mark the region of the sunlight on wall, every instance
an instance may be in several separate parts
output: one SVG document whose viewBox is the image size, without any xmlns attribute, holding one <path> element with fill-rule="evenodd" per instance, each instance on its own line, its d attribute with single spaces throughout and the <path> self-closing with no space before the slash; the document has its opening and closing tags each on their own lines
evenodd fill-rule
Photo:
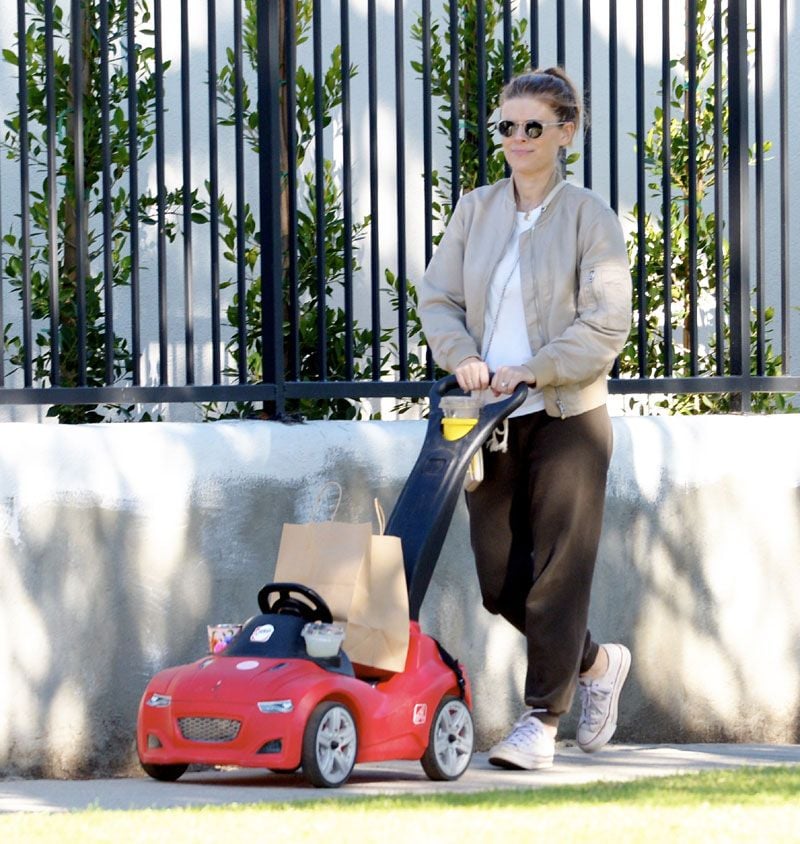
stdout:
<svg viewBox="0 0 800 844">
<path fill-rule="evenodd" d="M 65 679 L 52 698 L 46 723 L 47 756 L 56 767 L 68 772 L 85 764 L 86 748 L 90 742 L 86 695 L 78 683 L 71 679 Z"/>
</svg>

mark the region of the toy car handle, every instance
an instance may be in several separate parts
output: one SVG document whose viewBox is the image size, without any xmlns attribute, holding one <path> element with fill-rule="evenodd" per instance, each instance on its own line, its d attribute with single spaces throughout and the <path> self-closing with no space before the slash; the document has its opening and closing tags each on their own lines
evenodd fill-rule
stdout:
<svg viewBox="0 0 800 844">
<path fill-rule="evenodd" d="M 508 398 L 484 404 L 481 412 L 482 416 L 485 409 L 489 415 L 497 414 L 496 424 L 502 421 L 523 403 L 527 395 L 529 387 L 527 383 L 521 381 Z M 431 413 L 438 409 L 441 398 L 452 393 L 458 393 L 462 395 L 466 395 L 458 385 L 456 376 L 452 374 L 442 378 L 435 382 L 430 394 L 431 406 Z M 489 377 L 491 381 L 495 373 L 490 372 Z M 511 408 L 506 412 L 507 407 Z"/>
<path fill-rule="evenodd" d="M 454 374 L 435 382 L 430 392 L 430 411 L 426 435 L 421 451 L 386 524 L 386 534 L 400 536 L 402 543 L 411 620 L 416 620 L 448 530 L 456 504 L 462 492 L 464 476 L 471 459 L 495 428 L 525 400 L 529 386 L 522 382 L 508 398 L 486 404 L 481 408 L 476 425 L 458 440 L 445 440 L 442 431 L 441 397 L 459 390 Z"/>
</svg>

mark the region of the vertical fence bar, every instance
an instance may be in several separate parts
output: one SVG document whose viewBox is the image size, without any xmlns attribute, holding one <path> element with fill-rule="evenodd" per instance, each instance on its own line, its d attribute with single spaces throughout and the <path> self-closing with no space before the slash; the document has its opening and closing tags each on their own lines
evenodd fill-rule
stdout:
<svg viewBox="0 0 800 844">
<path fill-rule="evenodd" d="M 72 0 L 70 24 L 72 79 L 72 129 L 73 133 L 75 226 L 74 238 L 77 305 L 78 336 L 77 379 L 79 387 L 87 384 L 87 328 L 86 283 L 87 266 L 86 262 L 87 242 L 84 147 L 84 88 L 85 82 L 83 40 L 86 20 L 81 0 Z"/>
<path fill-rule="evenodd" d="M 582 15 L 582 53 L 583 75 L 583 95 L 585 116 L 583 131 L 583 183 L 587 188 L 591 188 L 593 183 L 592 164 L 592 137 L 591 120 L 592 98 L 592 72 L 591 67 L 592 57 L 591 42 L 592 34 L 591 21 L 590 0 L 583 0 Z"/>
<path fill-rule="evenodd" d="M 57 214 L 56 121 L 56 107 L 54 45 L 54 21 L 52 4 L 46 3 L 44 8 L 45 24 L 45 75 L 47 126 L 47 185 L 46 189 L 47 205 L 47 229 L 50 347 L 51 356 L 50 369 L 50 384 L 56 386 L 60 383 L 60 307 L 57 229 L 58 225 Z M 105 0 L 100 4 L 101 31 L 103 12 L 107 12 Z M 102 58 L 101 71 L 105 68 L 107 74 L 107 58 L 104 53 Z M 107 97 L 107 79 L 100 94 Z M 5 324 L 0 319 L 0 328 Z M 107 24 L 105 30 L 107 38 Z"/>
<path fill-rule="evenodd" d="M 193 199 L 191 186 L 192 172 L 191 162 L 192 150 L 190 53 L 188 0 L 181 0 L 181 96 L 183 179 L 182 194 L 183 228 L 183 265 L 184 307 L 185 380 L 189 386 L 195 383 L 194 358 L 193 280 L 193 248 L 192 227 Z"/>
<path fill-rule="evenodd" d="M 397 246 L 398 274 L 397 278 L 398 316 L 398 378 L 403 381 L 408 379 L 407 293 L 407 255 L 405 183 L 405 94 L 404 85 L 405 63 L 403 44 L 404 32 L 403 0 L 395 0 L 394 30 L 395 44 L 395 76 L 396 158 L 397 216 Z M 485 147 L 485 133 L 480 133 L 483 138 Z"/>
<path fill-rule="evenodd" d="M 159 365 L 159 383 L 166 386 L 169 382 L 169 362 L 167 297 L 166 250 L 165 157 L 163 34 L 162 9 L 161 0 L 154 0 L 155 93 L 155 128 L 157 207 L 157 267 L 158 309 Z"/>
<path fill-rule="evenodd" d="M 423 155 L 424 206 L 423 210 L 425 223 L 424 243 L 425 253 L 425 267 L 430 262 L 433 250 L 433 156 L 432 152 L 433 134 L 431 61 L 431 7 L 430 0 L 423 0 L 421 12 L 422 20 L 422 89 Z M 426 357 L 426 377 L 431 380 L 434 378 L 435 368 L 432 354 L 428 346 Z"/>
<path fill-rule="evenodd" d="M 672 204 L 672 159 L 671 138 L 672 104 L 670 23 L 670 0 L 662 0 L 662 62 L 661 66 L 662 84 L 661 107 L 662 111 L 662 183 L 663 255 L 663 336 L 664 340 L 663 355 L 664 374 L 667 378 L 672 375 L 673 368 L 672 291 L 673 274 L 672 267 L 672 228 L 670 224 Z"/>
<path fill-rule="evenodd" d="M 30 258 L 30 191 L 29 158 L 28 103 L 28 88 L 27 84 L 28 60 L 26 34 L 27 26 L 24 0 L 18 0 L 17 9 L 18 53 L 18 84 L 20 163 L 20 204 L 21 274 L 23 353 L 23 378 L 25 387 L 31 387 L 32 381 L 33 334 L 32 316 Z M 0 329 L 5 330 L 4 324 Z"/>
<path fill-rule="evenodd" d="M 764 94 L 763 71 L 763 52 L 762 7 L 761 0 L 755 0 L 754 50 L 753 56 L 755 80 L 754 122 L 755 144 L 755 230 L 754 234 L 755 260 L 755 295 L 756 315 L 755 360 L 756 374 L 764 375 L 766 332 L 765 306 L 764 201 L 764 121 L 763 98 Z"/>
<path fill-rule="evenodd" d="M 132 381 L 134 386 L 139 386 L 141 382 L 141 370 L 140 366 L 141 352 L 140 289 L 139 251 L 138 164 L 138 121 L 137 52 L 135 22 L 135 3 L 128 3 L 126 21 L 127 35 L 127 91 L 129 174 L 129 207 L 131 282 L 131 357 Z"/>
<path fill-rule="evenodd" d="M 608 64 L 609 74 L 609 163 L 610 205 L 617 213 L 619 210 L 619 152 L 618 131 L 619 109 L 618 64 L 618 33 L 617 4 L 616 0 L 609 0 L 609 60 Z"/>
<path fill-rule="evenodd" d="M 564 67 L 566 63 L 566 17 L 565 0 L 556 0 L 556 47 L 557 57 L 556 62 L 558 66 Z"/>
<path fill-rule="evenodd" d="M 284 261 L 286 272 L 288 321 L 289 325 L 286 363 L 289 380 L 300 380 L 301 374 L 299 278 L 298 272 L 298 201 L 297 140 L 296 35 L 297 24 L 296 5 L 294 0 L 282 0 L 284 12 L 284 40 L 283 47 L 285 79 L 283 109 L 285 139 L 286 176 L 282 214 L 287 215 L 282 226 L 282 233 L 286 238 Z M 344 16 L 348 3 L 343 2 L 342 7 Z M 344 74 L 342 83 L 344 92 L 346 84 Z M 343 45 L 343 67 L 345 54 Z"/>
<path fill-rule="evenodd" d="M 529 14 L 530 26 L 530 45 L 531 67 L 536 70 L 539 66 L 539 13 L 538 0 L 530 0 L 530 10 Z"/>
<path fill-rule="evenodd" d="M 370 249 L 370 292 L 372 344 L 371 376 L 373 381 L 379 381 L 381 376 L 380 311 L 380 241 L 378 197 L 378 31 L 375 7 L 375 0 L 369 0 L 367 7 L 367 46 L 369 121 L 369 159 Z"/>
<path fill-rule="evenodd" d="M 321 380 L 328 380 L 327 327 L 326 256 L 325 252 L 326 234 L 324 131 L 323 79 L 324 75 L 322 60 L 322 22 L 320 0 L 313 0 L 312 12 L 313 24 L 312 44 L 313 48 L 314 83 L 314 141 L 315 163 L 315 243 L 316 247 L 315 268 L 317 299 L 317 348 L 318 374 Z"/>
<path fill-rule="evenodd" d="M 433 187 L 432 182 L 433 160 L 432 148 L 433 136 L 431 56 L 431 7 L 430 0 L 422 0 L 422 86 L 423 158 L 424 188 L 425 250 L 425 265 L 429 264 L 433 250 Z"/>
<path fill-rule="evenodd" d="M 750 411 L 751 397 L 749 384 L 750 362 L 749 336 L 750 318 L 750 266 L 748 216 L 749 201 L 748 164 L 748 105 L 747 0 L 730 0 L 727 13 L 728 29 L 729 162 L 730 184 L 729 198 L 731 334 L 731 374 L 740 377 L 742 389 L 734 399 L 736 410 Z"/>
<path fill-rule="evenodd" d="M 716 375 L 721 376 L 725 373 L 726 347 L 725 331 L 726 317 L 724 234 L 723 228 L 724 208 L 724 195 L 723 184 L 725 164 L 724 159 L 723 113 L 725 97 L 723 87 L 724 73 L 722 7 L 722 0 L 714 0 L 714 150 L 714 236 L 715 243 L 714 252 L 714 269 L 716 302 L 715 325 L 716 349 Z"/>
<path fill-rule="evenodd" d="M 461 136 L 459 66 L 460 62 L 458 33 L 459 27 L 458 5 L 457 0 L 450 0 L 449 10 L 450 16 L 450 120 L 451 186 L 451 207 L 454 209 L 460 195 L 460 144 Z"/>
<path fill-rule="evenodd" d="M 263 382 L 276 386 L 275 413 L 279 416 L 283 414 L 285 405 L 283 344 L 281 219 L 273 210 L 280 207 L 281 196 L 280 151 L 281 137 L 280 110 L 280 88 L 281 84 L 279 63 L 280 17 L 278 3 L 273 0 L 258 0 L 256 9 L 257 45 L 257 94 L 259 147 L 259 200 L 261 235 L 261 333 Z"/>
<path fill-rule="evenodd" d="M 616 0 L 609 0 L 608 14 L 609 28 L 609 48 L 608 57 L 609 91 L 608 101 L 609 105 L 609 203 L 615 212 L 619 213 L 619 155 L 618 132 L 619 106 L 618 71 L 618 48 L 617 5 Z M 614 362 L 611 373 L 611 378 L 618 378 L 620 374 L 620 365 L 618 357 Z"/>
<path fill-rule="evenodd" d="M 349 0 L 340 0 L 340 24 L 342 56 L 342 156 L 343 160 L 342 179 L 342 191 L 344 238 L 344 292 L 345 330 L 345 380 L 354 379 L 353 286 L 353 243 L 352 140 L 351 111 Z"/>
<path fill-rule="evenodd" d="M 0 388 L 5 386 L 5 370 L 6 344 L 4 299 L 5 291 L 5 272 L 6 266 L 3 246 L 4 242 L 0 236 Z M 3 172 L 2 161 L 0 161 L 0 232 L 4 231 L 2 210 L 4 198 L 3 183 Z"/>
<path fill-rule="evenodd" d="M 790 294 L 791 270 L 789 184 L 789 123 L 788 104 L 789 100 L 788 83 L 789 76 L 788 55 L 788 13 L 786 0 L 780 0 L 779 17 L 779 129 L 780 151 L 780 192 L 781 316 L 781 353 L 782 373 L 788 375 L 791 371 L 791 324 L 792 302 Z"/>
<path fill-rule="evenodd" d="M 477 86 L 478 124 L 475 128 L 478 144 L 478 185 L 485 185 L 487 181 L 487 133 L 485 119 L 487 112 L 486 70 L 487 66 L 486 43 L 485 0 L 476 0 L 476 54 L 478 71 L 477 76 Z"/>
<path fill-rule="evenodd" d="M 210 299 L 211 317 L 211 350 L 212 384 L 217 385 L 221 383 L 221 333 L 219 235 L 219 161 L 217 97 L 218 99 L 216 20 L 216 0 L 207 0 L 208 76 L 208 127 L 209 149 L 209 177 L 208 186 L 210 211 L 209 216 Z"/>
<path fill-rule="evenodd" d="M 637 153 L 636 157 L 637 235 L 637 251 L 636 262 L 638 305 L 637 321 L 638 325 L 638 370 L 640 378 L 647 376 L 647 326 L 646 322 L 647 304 L 646 253 L 646 188 L 645 155 L 643 140 L 645 136 L 645 91 L 644 20 L 643 0 L 636 0 L 636 14 L 637 30 L 635 54 L 635 86 Z"/>
<path fill-rule="evenodd" d="M 100 16 L 100 58 L 102 177 L 102 194 L 104 198 L 102 212 L 103 246 L 104 339 L 105 365 L 105 384 L 112 384 L 115 377 L 115 339 L 114 304 L 113 229 L 112 206 L 111 196 L 112 190 L 112 164 L 110 130 L 109 75 L 109 17 L 108 0 L 101 0 L 99 8 Z"/>
<path fill-rule="evenodd" d="M 246 198 L 244 152 L 244 89 L 242 0 L 233 0 L 234 16 L 234 122 L 236 217 L 236 271 L 237 313 L 238 373 L 239 383 L 243 384 L 249 381 L 248 365 L 246 247 Z"/>
<path fill-rule="evenodd" d="M 371 353 L 371 378 L 375 381 L 380 380 L 381 370 L 381 347 L 380 338 L 381 330 L 380 307 L 380 261 L 378 167 L 378 90 L 377 70 L 378 66 L 377 41 L 377 24 L 375 0 L 368 0 L 368 80 L 369 128 L 370 220 L 370 263 L 372 348 Z"/>
<path fill-rule="evenodd" d="M 511 0 L 503 0 L 503 17 L 502 21 L 503 33 L 503 80 L 505 84 L 510 78 L 513 72 L 512 42 L 513 37 Z"/>
<path fill-rule="evenodd" d="M 697 228 L 697 38 L 698 15 L 697 0 L 687 0 L 686 47 L 688 70 L 688 83 L 685 94 L 686 110 L 688 114 L 688 277 L 689 319 L 688 328 L 690 343 L 690 373 L 693 377 L 698 374 L 698 307 L 697 252 L 698 235 Z"/>
</svg>

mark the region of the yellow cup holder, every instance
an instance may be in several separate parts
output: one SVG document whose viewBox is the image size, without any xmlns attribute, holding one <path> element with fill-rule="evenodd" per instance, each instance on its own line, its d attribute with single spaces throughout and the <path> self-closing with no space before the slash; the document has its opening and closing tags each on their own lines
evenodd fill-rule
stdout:
<svg viewBox="0 0 800 844">
<path fill-rule="evenodd" d="M 478 422 L 477 418 L 459 418 L 451 417 L 442 419 L 443 436 L 445 440 L 452 441 L 460 439 L 468 433 Z"/>
<path fill-rule="evenodd" d="M 460 417 L 444 417 L 442 421 L 442 430 L 443 438 L 448 441 L 454 441 L 463 437 L 473 429 L 478 422 L 478 418 Z M 465 477 L 464 488 L 468 491 L 474 490 L 483 479 L 484 472 L 482 454 L 482 450 L 479 449 L 471 460 Z"/>
</svg>

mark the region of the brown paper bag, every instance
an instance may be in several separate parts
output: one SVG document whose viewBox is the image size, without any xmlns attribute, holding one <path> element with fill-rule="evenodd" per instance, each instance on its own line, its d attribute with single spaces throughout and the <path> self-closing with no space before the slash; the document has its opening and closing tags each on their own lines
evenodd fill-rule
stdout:
<svg viewBox="0 0 800 844">
<path fill-rule="evenodd" d="M 284 524 L 274 578 L 275 582 L 292 581 L 311 587 L 325 599 L 335 620 L 344 624 L 346 633 L 343 648 L 352 662 L 386 671 L 402 671 L 405 665 L 409 638 L 409 609 L 400 537 L 382 535 L 383 528 L 382 511 L 379 511 L 380 533 L 375 536 L 369 523 L 316 522 L 305 524 Z"/>
</svg>

